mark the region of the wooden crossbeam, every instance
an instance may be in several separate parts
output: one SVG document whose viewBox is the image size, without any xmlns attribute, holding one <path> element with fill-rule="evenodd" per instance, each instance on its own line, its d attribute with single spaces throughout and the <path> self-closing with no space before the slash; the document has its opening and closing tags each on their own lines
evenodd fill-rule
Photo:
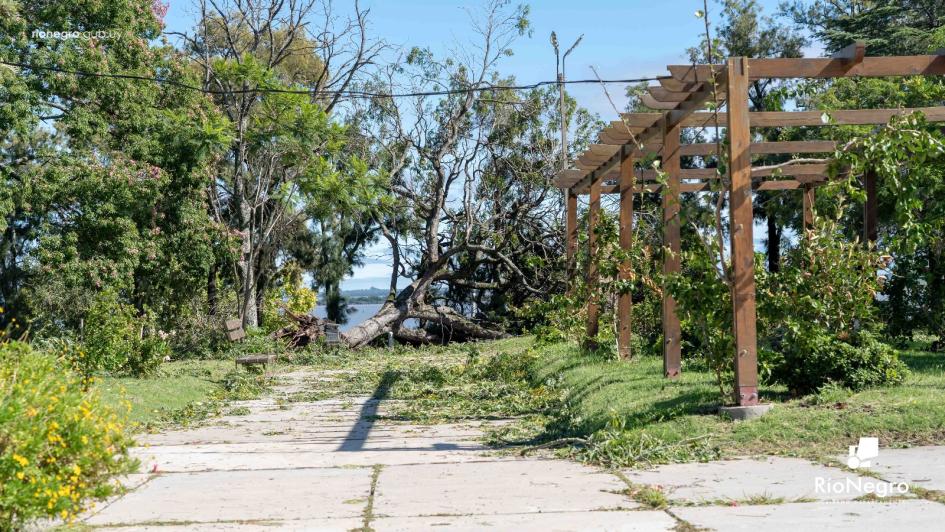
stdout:
<svg viewBox="0 0 945 532">
<path fill-rule="evenodd" d="M 827 164 L 797 164 L 776 168 L 753 168 L 750 175 L 753 179 L 765 177 L 796 177 L 802 179 L 814 177 L 819 178 L 827 173 Z M 715 168 L 696 168 L 694 169 L 683 169 L 679 171 L 680 179 L 687 180 L 708 180 L 719 179 Z M 634 172 L 638 183 L 652 182 L 660 180 L 660 175 L 655 169 L 638 169 Z M 555 185 L 561 188 L 572 188 L 582 177 L 562 178 L 556 178 Z M 619 174 L 615 169 L 601 176 L 602 181 L 614 181 L 619 178 Z"/>
<path fill-rule="evenodd" d="M 602 155 L 608 157 L 612 156 L 620 149 L 619 146 L 615 146 L 606 144 L 593 144 L 589 146 L 588 151 L 596 155 Z"/>
<path fill-rule="evenodd" d="M 748 59 L 748 70 L 749 80 L 805 78 L 878 77 L 929 75 L 945 75 L 945 55 L 892 56 L 882 57 L 863 57 L 857 62 L 856 57 L 850 58 L 848 51 L 846 56 L 831 58 L 782 58 Z M 726 68 L 722 65 L 668 65 L 672 79 L 682 83 L 693 83 L 708 80 L 711 72 Z"/>
<path fill-rule="evenodd" d="M 651 97 L 660 102 L 683 102 L 691 91 L 685 91 L 679 92 L 675 91 L 671 91 L 663 87 L 657 86 L 649 86 L 647 91 Z M 724 101 L 724 95 L 720 94 L 718 96 L 718 101 Z"/>
<path fill-rule="evenodd" d="M 675 92 L 690 92 L 699 88 L 699 83 L 692 83 L 682 82 L 670 76 L 658 77 L 658 81 L 661 87 L 667 90 Z"/>
<path fill-rule="evenodd" d="M 592 183 L 599 179 L 615 165 L 620 163 L 625 158 L 632 154 L 632 146 L 631 149 L 621 150 L 598 168 L 590 173 L 573 186 L 575 192 L 580 193 L 587 189 Z M 704 84 L 703 88 L 690 94 L 686 100 L 677 104 L 676 109 L 682 118 L 696 110 L 712 93 L 711 84 Z M 637 135 L 635 141 L 639 143 L 645 143 L 652 138 L 661 135 L 663 128 L 663 123 L 657 123 L 648 127 Z M 715 76 L 715 86 L 724 85 L 726 77 L 724 69 Z M 666 123 L 670 128 L 678 124 L 675 118 L 669 117 Z"/>
<path fill-rule="evenodd" d="M 598 142 L 602 144 L 615 145 L 619 146 L 624 144 L 627 142 L 623 138 L 613 135 L 609 128 L 604 128 L 598 135 Z"/>
<path fill-rule="evenodd" d="M 815 111 L 749 112 L 750 126 L 755 127 L 787 127 L 849 125 L 884 125 L 893 117 L 920 112 L 931 122 L 945 121 L 945 107 L 922 107 L 920 108 L 898 108 L 851 110 Z M 681 120 L 682 127 L 714 127 L 716 118 L 714 112 L 693 112 Z M 626 113 L 621 117 L 631 124 L 645 123 L 658 117 L 659 113 Z M 727 120 L 727 112 L 718 112 L 718 125 L 724 128 Z M 619 120 L 610 124 L 620 124 Z"/>
<path fill-rule="evenodd" d="M 829 181 L 826 176 L 812 176 L 808 179 L 788 179 L 769 181 L 753 181 L 752 189 L 758 191 L 789 190 L 804 189 L 806 187 L 814 187 Z M 634 187 L 634 194 L 651 193 L 664 193 L 665 186 L 659 183 L 640 183 Z M 705 192 L 710 190 L 711 182 L 699 182 L 697 183 L 681 183 L 679 191 L 683 193 Z M 615 184 L 604 184 L 601 189 L 603 194 L 614 194 L 619 193 L 619 187 Z"/>
<path fill-rule="evenodd" d="M 657 100 L 655 97 L 648 93 L 644 93 L 639 96 L 641 103 L 647 107 L 652 109 L 667 110 L 672 110 L 676 108 L 678 103 L 689 97 L 689 93 L 680 93 L 684 96 L 681 100 L 677 100 L 669 101 L 671 100 L 663 101 Z"/>
<path fill-rule="evenodd" d="M 751 143 L 751 154 L 791 154 L 814 153 L 824 153 L 836 151 L 836 141 L 782 141 Z M 712 155 L 716 153 L 717 147 L 716 143 L 699 143 L 682 145 L 680 151 L 680 156 L 689 156 Z M 658 152 L 662 148 L 658 142 L 650 142 L 644 145 L 644 150 L 634 150 L 635 156 Z M 610 147 L 615 149 L 620 145 L 610 145 Z M 604 146 L 601 144 L 593 146 Z"/>
</svg>

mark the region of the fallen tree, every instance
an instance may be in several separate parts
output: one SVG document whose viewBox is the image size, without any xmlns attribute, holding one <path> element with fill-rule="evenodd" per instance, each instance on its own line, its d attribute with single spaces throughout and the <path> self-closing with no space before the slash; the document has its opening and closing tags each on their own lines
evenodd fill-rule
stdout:
<svg viewBox="0 0 945 532">
<path fill-rule="evenodd" d="M 507 1 L 491 1 L 482 17 L 472 22 L 479 41 L 458 47 L 448 60 L 437 61 L 429 51 L 416 49 L 375 80 L 377 93 L 422 92 L 422 87 L 437 86 L 451 93 L 376 100 L 362 104 L 360 125 L 373 147 L 372 165 L 387 172 L 394 205 L 374 220 L 389 244 L 393 262 L 389 299 L 373 317 L 348 331 L 344 338 L 355 348 L 389 332 L 409 343 L 441 342 L 459 339 L 495 339 L 507 335 L 496 323 L 510 323 L 513 307 L 563 287 L 564 247 L 560 222 L 560 194 L 550 183 L 559 166 L 561 145 L 558 141 L 557 91 L 551 89 L 517 90 L 500 88 L 514 80 L 502 78 L 497 71 L 498 61 L 510 54 L 511 41 L 529 27 L 523 9 L 506 12 Z M 591 115 L 577 110 L 570 99 L 567 104 L 578 133 L 574 148 L 581 148 L 590 134 Z M 421 321 L 423 328 L 407 328 L 404 323 L 414 318 Z M 397 285 L 402 278 L 413 280 L 405 289 Z"/>
</svg>

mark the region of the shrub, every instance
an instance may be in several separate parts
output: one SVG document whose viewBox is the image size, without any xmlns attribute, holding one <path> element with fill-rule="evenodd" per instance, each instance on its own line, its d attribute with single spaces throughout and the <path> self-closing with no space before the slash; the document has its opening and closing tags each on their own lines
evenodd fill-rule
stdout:
<svg viewBox="0 0 945 532">
<path fill-rule="evenodd" d="M 37 518 L 54 517 L 69 520 L 84 510 L 92 500 L 106 498 L 116 489 L 109 481 L 113 476 L 130 472 L 136 464 L 127 457 L 127 449 L 132 443 L 123 433 L 123 421 L 116 412 L 103 403 L 95 392 L 87 390 L 89 382 L 66 368 L 52 354 L 40 352 L 21 342 L 0 343 L 0 521 L 16 529 Z"/>
<path fill-rule="evenodd" d="M 569 339 L 588 347 L 599 357 L 611 359 L 617 358 L 618 299 L 622 295 L 629 295 L 632 301 L 630 353 L 632 357 L 662 352 L 661 303 L 660 285 L 661 275 L 654 259 L 654 249 L 658 249 L 658 241 L 652 241 L 654 227 L 643 222 L 651 218 L 643 216 L 638 220 L 632 245 L 628 250 L 620 246 L 618 217 L 601 210 L 599 222 L 595 229 L 599 252 L 591 259 L 584 241 L 576 258 L 576 272 L 587 272 L 591 264 L 598 268 L 598 282 L 595 289 L 588 285 L 585 275 L 572 276 L 568 293 L 531 301 L 520 308 L 517 313 L 518 320 L 532 324 L 532 330 L 540 344 L 545 345 Z M 589 301 L 596 301 L 599 309 L 599 326 L 597 335 L 593 338 L 586 337 L 587 305 Z M 621 269 L 624 264 L 630 264 L 627 278 L 621 278 Z"/>
<path fill-rule="evenodd" d="M 708 246 L 696 246 L 691 250 L 682 251 L 683 272 L 667 276 L 667 288 L 675 299 L 684 339 L 690 348 L 685 350 L 695 353 L 715 375 L 720 397 L 724 400 L 728 398 L 734 382 L 732 363 L 735 344 L 733 337 L 731 291 L 720 268 L 721 262 L 717 256 L 712 255 Z"/>
<path fill-rule="evenodd" d="M 208 316 L 203 294 L 186 303 L 174 318 L 173 322 L 167 325 L 170 332 L 167 339 L 174 359 L 212 359 L 221 357 L 227 353 L 229 343 L 225 336 L 225 327 L 224 322 L 227 317 L 237 315 L 235 297 L 220 297 L 215 306 L 215 314 Z"/>
<path fill-rule="evenodd" d="M 146 313 L 139 317 L 133 307 L 122 302 L 115 290 L 107 289 L 100 293 L 89 310 L 82 341 L 81 357 L 74 361 L 84 374 L 89 375 L 98 371 L 117 372 L 125 372 L 138 376 L 148 373 L 158 366 L 170 350 L 166 343 L 155 335 L 156 328 L 152 316 Z M 145 336 L 145 331 L 151 335 Z"/>
<path fill-rule="evenodd" d="M 895 349 L 877 339 L 870 332 L 862 331 L 844 341 L 825 331 L 808 329 L 804 331 L 797 330 L 790 333 L 783 344 L 781 351 L 782 361 L 773 368 L 772 377 L 775 381 L 783 383 L 796 394 L 803 395 L 814 392 L 829 383 L 857 390 L 872 386 L 901 383 L 907 373 L 906 365 L 901 362 Z"/>
<path fill-rule="evenodd" d="M 797 394 L 810 394 L 829 382 L 855 389 L 902 382 L 906 370 L 895 349 L 878 340 L 872 331 L 879 329 L 880 325 L 876 318 L 875 294 L 881 290 L 881 282 L 876 272 L 886 266 L 879 253 L 865 247 L 859 242 L 845 240 L 836 221 L 820 219 L 812 232 L 790 251 L 780 272 L 759 275 L 760 295 L 759 315 L 764 345 L 776 354 L 769 356 L 772 381 L 783 383 Z"/>
<path fill-rule="evenodd" d="M 241 342 L 231 344 L 226 351 L 226 358 L 236 358 L 240 356 L 250 355 L 273 354 L 281 356 L 288 352 L 288 348 L 286 342 L 266 334 L 260 329 L 251 329 Z"/>
</svg>

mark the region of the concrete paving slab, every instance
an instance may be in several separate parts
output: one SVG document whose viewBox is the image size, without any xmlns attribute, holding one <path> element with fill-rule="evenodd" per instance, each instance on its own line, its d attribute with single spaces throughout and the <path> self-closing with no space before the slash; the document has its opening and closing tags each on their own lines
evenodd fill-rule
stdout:
<svg viewBox="0 0 945 532">
<path fill-rule="evenodd" d="M 370 526 L 377 532 L 395 532 L 424 530 L 477 531 L 489 528 L 500 530 L 514 530 L 518 532 L 597 531 L 646 532 L 664 532 L 674 530 L 677 522 L 666 513 L 661 511 L 599 511 L 597 512 L 569 512 L 481 515 L 383 518 L 372 521 Z"/>
<path fill-rule="evenodd" d="M 470 463 L 433 464 L 385 467 L 379 475 L 374 502 L 374 513 L 378 516 L 404 516 L 526 513 L 632 509 L 639 506 L 622 493 L 627 486 L 615 476 L 572 462 L 556 460 L 522 460 L 508 459 Z"/>
<path fill-rule="evenodd" d="M 285 448 L 275 442 L 267 446 L 263 444 L 224 444 L 177 446 L 170 448 L 166 446 L 154 447 L 133 453 L 141 462 L 142 471 L 151 471 L 156 465 L 159 472 L 186 472 L 271 469 L 391 465 L 480 461 L 487 458 L 481 450 L 461 448 L 450 446 L 439 449 L 432 446 L 426 447 L 376 449 L 365 449 L 349 452 L 340 451 L 338 445 L 310 444 Z"/>
<path fill-rule="evenodd" d="M 302 469 L 271 471 L 214 472 L 161 475 L 104 508 L 87 520 L 89 525 L 100 525 L 169 522 L 202 523 L 222 521 L 283 520 L 337 518 L 355 518 L 360 516 L 370 491 L 372 471 L 368 468 L 347 468 L 343 469 Z"/>
<path fill-rule="evenodd" d="M 927 489 L 945 491 L 945 446 L 929 446 L 903 449 L 895 449 L 881 448 L 878 457 L 871 459 L 871 463 L 868 469 L 882 478 L 891 482 L 902 482 Z M 846 456 L 839 458 L 845 463 Z"/>
<path fill-rule="evenodd" d="M 754 497 L 782 498 L 787 502 L 803 499 L 830 500 L 849 500 L 868 494 L 870 486 L 883 485 L 874 491 L 885 490 L 892 494 L 892 487 L 887 483 L 794 458 L 769 457 L 761 460 L 745 459 L 666 465 L 650 470 L 623 470 L 624 474 L 634 483 L 661 486 L 669 499 L 690 502 L 698 502 L 722 500 L 744 500 Z M 834 489 L 838 482 L 843 484 L 843 489 Z"/>
<path fill-rule="evenodd" d="M 251 426 L 241 425 L 203 427 L 187 431 L 157 435 L 138 439 L 142 446 L 154 447 L 220 443 L 270 444 L 274 442 L 305 444 L 335 444 L 340 447 L 345 443 L 349 449 L 364 447 L 384 448 L 417 447 L 416 441 L 424 441 L 460 444 L 464 446 L 474 445 L 480 447 L 481 429 L 458 426 L 421 427 L 395 426 L 380 424 L 368 425 L 364 423 L 329 425 L 307 425 L 301 422 L 295 424 L 283 422 L 269 424 L 259 422 Z"/>
<path fill-rule="evenodd" d="M 945 505 L 923 500 L 909 500 L 889 503 L 871 502 L 795 503 L 790 504 L 729 507 L 687 507 L 670 509 L 676 516 L 697 527 L 729 532 L 756 532 L 760 530 L 767 532 L 793 532 L 813 530 L 878 532 L 932 530 L 945 521 Z"/>
<path fill-rule="evenodd" d="M 272 532 L 276 530 L 291 532 L 346 532 L 360 528 L 363 524 L 362 519 L 343 518 L 341 519 L 289 520 L 274 521 L 266 520 L 250 523 L 231 522 L 211 523 L 191 523 L 179 526 L 175 525 L 141 526 L 143 525 L 110 527 L 106 530 L 113 532 L 232 532 Z"/>
</svg>

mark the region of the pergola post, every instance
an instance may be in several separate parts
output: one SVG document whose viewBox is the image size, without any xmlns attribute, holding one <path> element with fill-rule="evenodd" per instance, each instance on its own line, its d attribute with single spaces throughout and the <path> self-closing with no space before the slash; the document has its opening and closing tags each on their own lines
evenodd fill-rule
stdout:
<svg viewBox="0 0 945 532">
<path fill-rule="evenodd" d="M 566 272 L 567 278 L 566 280 L 569 284 L 574 272 L 575 262 L 575 257 L 577 249 L 577 195 L 571 188 L 565 189 L 566 217 L 565 229 L 566 235 Z"/>
<path fill-rule="evenodd" d="M 807 238 L 807 232 L 813 228 L 813 222 L 814 214 L 813 209 L 815 201 L 815 195 L 814 186 L 808 183 L 803 185 L 803 230 Z"/>
<path fill-rule="evenodd" d="M 866 194 L 866 201 L 864 207 L 864 218 L 863 237 L 865 246 L 876 242 L 878 238 L 878 224 L 877 220 L 878 210 L 877 185 L 877 177 L 874 169 L 868 169 L 864 175 L 864 186 Z"/>
<path fill-rule="evenodd" d="M 735 400 L 738 406 L 750 406 L 759 404 L 758 387 L 753 228 L 749 109 L 748 104 L 749 76 L 747 59 L 742 57 L 728 59 L 727 67 L 728 115 L 730 186 L 729 195 L 730 205 L 733 320 L 735 343 Z"/>
<path fill-rule="evenodd" d="M 663 273 L 667 275 L 680 272 L 681 265 L 680 218 L 680 136 L 681 126 L 677 124 L 670 127 L 663 117 L 663 146 L 661 154 L 663 171 L 666 175 L 666 184 L 661 195 L 663 238 Z M 676 311 L 676 303 L 664 285 L 662 300 L 663 355 L 664 365 L 664 376 L 673 379 L 679 377 L 681 369 L 681 327 Z"/>
<path fill-rule="evenodd" d="M 628 253 L 632 245 L 633 217 L 633 191 L 635 183 L 634 159 L 630 153 L 621 162 L 620 167 L 619 190 L 619 243 L 622 250 Z M 628 291 L 618 295 L 617 310 L 618 332 L 618 351 L 620 358 L 629 359 L 632 355 L 631 341 L 632 335 L 632 293 Z M 618 275 L 621 281 L 630 280 L 631 262 L 627 260 L 620 264 Z"/>
<path fill-rule="evenodd" d="M 592 347 L 598 334 L 599 322 L 598 288 L 599 274 L 596 262 L 598 247 L 596 232 L 596 227 L 599 221 L 602 179 L 595 177 L 590 186 L 589 195 L 588 228 L 588 244 L 589 258 L 587 278 L 588 297 L 586 335 L 588 339 L 589 347 Z"/>
</svg>

